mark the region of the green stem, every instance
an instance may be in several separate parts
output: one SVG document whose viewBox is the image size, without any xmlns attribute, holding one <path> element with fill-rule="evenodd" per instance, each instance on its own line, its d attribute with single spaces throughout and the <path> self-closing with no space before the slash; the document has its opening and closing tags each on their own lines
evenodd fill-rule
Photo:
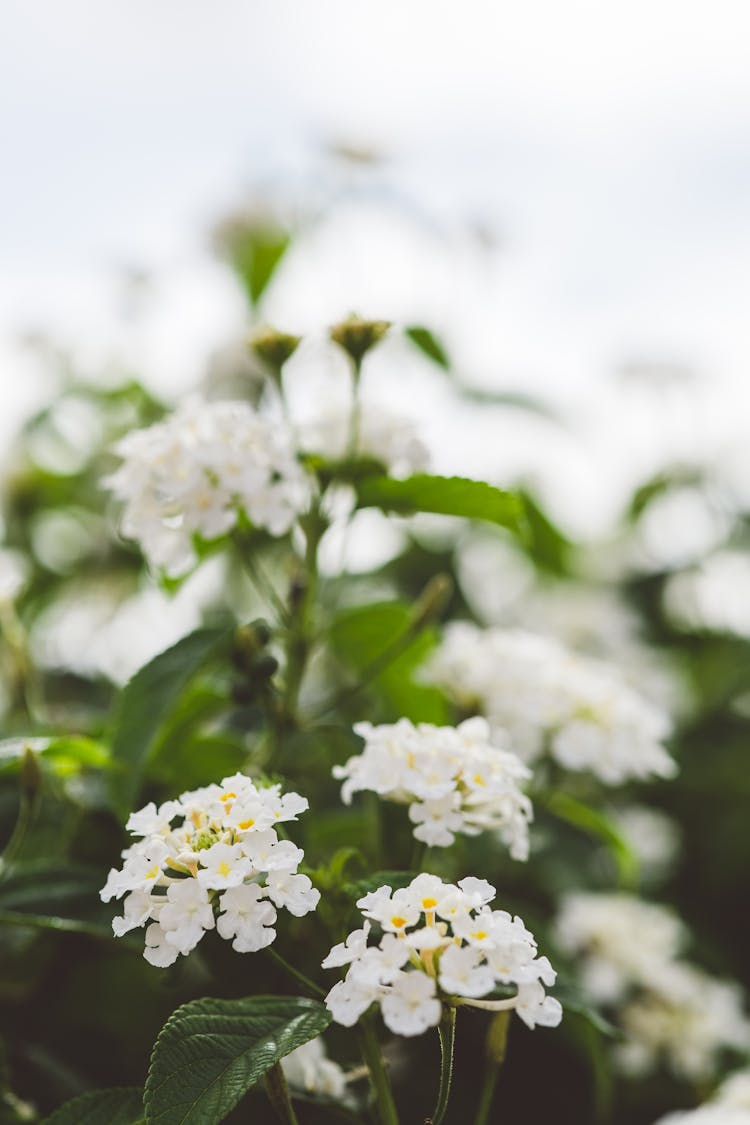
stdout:
<svg viewBox="0 0 750 1125">
<path fill-rule="evenodd" d="M 279 1120 L 287 1125 L 299 1125 L 291 1100 L 283 1069 L 280 1062 L 276 1062 L 264 1075 L 264 1084 L 268 1098 Z"/>
<path fill-rule="evenodd" d="M 318 547 L 326 525 L 316 503 L 304 519 L 300 520 L 306 539 L 304 562 L 299 581 L 293 588 L 290 599 L 288 635 L 286 650 L 286 680 L 283 701 L 285 715 L 288 720 L 295 721 L 299 694 L 311 647 L 310 617 L 317 593 L 318 569 Z"/>
<path fill-rule="evenodd" d="M 359 1023 L 358 1032 L 361 1053 L 368 1069 L 371 1087 L 375 1100 L 380 1125 L 399 1125 L 398 1113 L 393 1098 L 387 1073 L 384 1064 L 377 1035 L 372 1020 L 364 1019 Z"/>
<path fill-rule="evenodd" d="M 443 1008 L 443 1015 L 438 1026 L 441 1054 L 441 1064 L 440 1083 L 436 1107 L 432 1117 L 432 1125 L 441 1125 L 445 1118 L 450 1097 L 455 1039 L 456 1009 L 450 1005 Z"/>
<path fill-rule="evenodd" d="M 360 385 L 362 360 L 352 357 L 352 409 L 350 417 L 350 424 L 347 448 L 347 456 L 352 459 L 356 457 L 360 440 L 361 420 L 361 412 Z"/>
<path fill-rule="evenodd" d="M 269 945 L 265 950 L 268 955 L 286 974 L 294 979 L 306 992 L 310 996 L 316 999 L 320 999 L 326 997 L 326 992 L 311 980 L 304 974 L 293 966 Z"/>
<path fill-rule="evenodd" d="M 487 1035 L 485 1049 L 485 1072 L 474 1125 L 489 1125 L 491 1111 L 500 1071 L 506 1053 L 508 1032 L 510 1020 L 510 1011 L 504 1011 L 496 1014 L 491 1022 Z"/>
</svg>

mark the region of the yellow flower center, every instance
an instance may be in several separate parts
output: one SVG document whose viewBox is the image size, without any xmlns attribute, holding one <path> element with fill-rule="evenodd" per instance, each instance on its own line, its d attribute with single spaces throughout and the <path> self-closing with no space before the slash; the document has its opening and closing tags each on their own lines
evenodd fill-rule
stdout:
<svg viewBox="0 0 750 1125">
<path fill-rule="evenodd" d="M 403 928 L 407 924 L 407 920 L 400 916 L 393 916 L 390 921 L 393 926 L 397 928 Z"/>
</svg>

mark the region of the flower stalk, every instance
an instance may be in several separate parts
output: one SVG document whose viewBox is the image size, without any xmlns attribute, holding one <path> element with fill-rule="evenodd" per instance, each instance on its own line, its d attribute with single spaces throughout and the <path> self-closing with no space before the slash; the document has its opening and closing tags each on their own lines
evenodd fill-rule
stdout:
<svg viewBox="0 0 750 1125">
<path fill-rule="evenodd" d="M 453 1069 L 456 1017 L 456 1008 L 452 1005 L 444 1005 L 443 1013 L 438 1029 L 441 1053 L 441 1063 L 440 1082 L 437 1102 L 432 1118 L 433 1125 L 442 1125 L 446 1115 L 450 1094 Z"/>
<path fill-rule="evenodd" d="M 371 1018 L 364 1018 L 357 1027 L 361 1053 L 368 1070 L 371 1088 L 375 1101 L 380 1125 L 399 1125 L 398 1113 L 394 1102 L 388 1077 L 374 1025 Z"/>
</svg>

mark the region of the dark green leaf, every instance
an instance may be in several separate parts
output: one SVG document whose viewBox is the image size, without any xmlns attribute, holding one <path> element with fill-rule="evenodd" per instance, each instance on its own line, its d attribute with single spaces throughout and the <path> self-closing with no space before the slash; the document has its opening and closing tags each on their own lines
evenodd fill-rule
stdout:
<svg viewBox="0 0 750 1125">
<path fill-rule="evenodd" d="M 256 996 L 237 1000 L 202 999 L 190 1002 L 175 1011 L 161 1031 L 154 1048 L 145 1095 L 147 1125 L 217 1125 L 273 1065 L 296 1048 L 320 1035 L 330 1023 L 330 1015 L 321 1003 L 308 999 L 289 997 Z"/>
<path fill-rule="evenodd" d="M 377 507 L 402 514 L 425 512 L 487 521 L 520 532 L 523 516 L 523 506 L 517 495 L 497 488 L 485 482 L 458 477 L 445 477 L 421 474 L 402 480 L 386 477 L 367 478 L 357 485 L 358 503 L 360 507 Z"/>
<path fill-rule="evenodd" d="M 152 752 L 159 729 L 192 677 L 215 656 L 230 637 L 231 631 L 224 628 L 204 628 L 193 632 L 159 655 L 138 671 L 125 687 L 118 706 L 112 752 L 113 761 L 124 768 L 113 778 L 112 797 L 114 806 L 124 819 L 132 809 L 146 764 Z"/>
<path fill-rule="evenodd" d="M 143 1091 L 138 1088 L 117 1088 L 87 1093 L 68 1102 L 55 1111 L 45 1121 L 42 1125 L 137 1125 L 144 1120 Z"/>
<path fill-rule="evenodd" d="M 405 334 L 425 356 L 444 369 L 449 370 L 451 366 L 451 362 L 442 344 L 432 331 L 423 326 L 414 325 L 405 328 Z"/>
<path fill-rule="evenodd" d="M 556 575 L 569 575 L 572 568 L 572 559 L 574 551 L 574 545 L 550 519 L 530 492 L 523 489 L 518 493 L 524 509 L 525 539 L 528 551 L 537 566 Z"/>
</svg>

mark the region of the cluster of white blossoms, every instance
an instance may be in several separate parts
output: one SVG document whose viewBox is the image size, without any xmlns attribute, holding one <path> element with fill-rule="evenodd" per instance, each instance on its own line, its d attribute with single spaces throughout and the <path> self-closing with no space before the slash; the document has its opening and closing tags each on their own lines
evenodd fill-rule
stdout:
<svg viewBox="0 0 750 1125">
<path fill-rule="evenodd" d="M 125 504 L 121 524 L 123 535 L 137 541 L 151 564 L 173 577 L 186 573 L 196 562 L 195 539 L 214 540 L 228 533 L 236 525 L 241 511 L 253 525 L 277 536 L 285 534 L 308 503 L 308 482 L 297 460 L 291 431 L 281 420 L 263 416 L 245 402 L 204 402 L 193 398 L 166 419 L 150 427 L 129 434 L 115 446 L 124 463 L 104 483 Z"/>
<path fill-rule="evenodd" d="M 641 1074 L 655 1067 L 663 1058 L 678 1075 L 697 1081 L 710 1077 L 723 1050 L 746 1050 L 750 1037 L 750 1024 L 743 1012 L 743 993 L 736 984 L 715 979 L 679 957 L 687 935 L 682 923 L 668 910 L 625 894 L 578 893 L 564 899 L 557 927 L 558 944 L 566 953 L 583 955 L 582 982 L 588 993 L 595 1000 L 616 1010 L 626 1038 L 615 1052 L 620 1066 L 630 1073 Z"/>
<path fill-rule="evenodd" d="M 112 921 L 116 937 L 146 925 L 144 958 L 155 966 L 166 967 L 195 948 L 206 932 L 215 929 L 238 953 L 255 952 L 274 941 L 278 907 L 300 917 L 316 908 L 320 895 L 306 875 L 297 872 L 304 853 L 289 840 L 280 840 L 273 825 L 296 819 L 308 806 L 307 800 L 294 792 L 282 794 L 278 785 L 261 788 L 241 773 L 215 784 L 187 793 L 156 808 L 153 802 L 131 815 L 125 827 L 140 839 L 122 853 L 124 864 L 120 870 L 112 869 L 100 896 L 104 902 L 125 896 L 123 914 Z"/>
<path fill-rule="evenodd" d="M 415 725 L 405 718 L 392 725 L 355 724 L 354 731 L 365 740 L 364 750 L 333 770 L 335 778 L 344 780 L 341 799 L 348 804 L 356 791 L 369 790 L 393 802 L 408 804 L 415 838 L 431 846 L 451 846 L 456 833 L 475 835 L 487 829 L 498 830 L 514 859 L 525 860 L 529 852 L 528 825 L 532 817 L 532 805 L 520 786 L 532 776 L 517 756 L 495 744 L 487 721 L 477 716 L 454 727 L 440 727 L 425 723 Z"/>
<path fill-rule="evenodd" d="M 363 402 L 355 424 L 352 420 L 352 407 L 327 406 L 302 428 L 301 445 L 306 451 L 324 454 L 329 459 L 338 459 L 354 454 L 360 457 L 369 457 L 382 463 L 389 473 L 405 476 L 426 471 L 430 462 L 429 451 L 421 439 L 416 425 L 411 419 L 380 406 Z M 354 448 L 349 448 L 354 437 Z"/>
<path fill-rule="evenodd" d="M 750 1069 L 736 1072 L 728 1077 L 721 1085 L 709 1102 L 694 1110 L 676 1112 L 659 1119 L 656 1125 L 750 1125 Z"/>
<path fill-rule="evenodd" d="M 538 957 L 536 942 L 519 917 L 490 907 L 496 889 L 484 880 L 469 877 L 451 885 L 430 874 L 420 874 L 405 888 L 394 891 L 386 884 L 356 902 L 366 920 L 363 927 L 349 934 L 345 942 L 335 946 L 323 962 L 324 969 L 348 965 L 347 975 L 330 990 L 325 1002 L 335 1021 L 345 1026 L 353 1026 L 373 1002 L 379 1004 L 385 1024 L 393 1033 L 413 1037 L 440 1023 L 443 1001 L 496 1010 L 514 1009 L 528 1026 L 557 1026 L 563 1014 L 559 1001 L 545 994 L 544 985 L 552 985 L 557 977 L 546 957 Z M 481 1000 L 498 987 L 516 986 L 516 995 L 500 1000 Z M 367 945 L 371 927 L 372 919 L 382 932 L 378 945 Z"/>
<path fill-rule="evenodd" d="M 525 761 L 533 762 L 547 751 L 566 770 L 589 771 L 607 784 L 620 784 L 632 778 L 671 777 L 676 767 L 663 744 L 672 729 L 667 715 L 628 686 L 612 667 L 594 659 L 577 655 L 550 638 L 517 629 L 482 628 L 459 621 L 448 626 L 443 639 L 425 669 L 424 677 L 441 688 L 462 708 L 482 711 L 495 731 L 506 731 L 513 747 Z"/>
</svg>

